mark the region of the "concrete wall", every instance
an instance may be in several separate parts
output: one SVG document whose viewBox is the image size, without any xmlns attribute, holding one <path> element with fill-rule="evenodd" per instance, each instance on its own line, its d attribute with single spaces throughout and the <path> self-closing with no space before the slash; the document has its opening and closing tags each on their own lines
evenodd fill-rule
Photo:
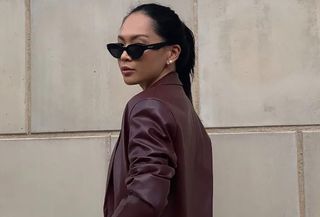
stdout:
<svg viewBox="0 0 320 217">
<path fill-rule="evenodd" d="M 270 217 L 320 217 L 320 191 L 317 185 L 320 180 L 320 0 L 283 0 L 279 1 L 257 0 L 180 0 L 174 1 L 162 0 L 161 3 L 172 6 L 194 32 L 197 40 L 197 64 L 193 90 L 196 108 L 212 139 L 214 146 L 214 183 L 215 217 Z M 105 44 L 115 40 L 121 20 L 130 8 L 142 1 L 118 0 L 70 0 L 66 1 L 50 0 L 0 0 L 0 181 L 0 217 L 38 217 L 102 216 L 102 207 L 108 161 L 120 127 L 121 114 L 127 100 L 139 91 L 139 87 L 128 87 L 123 82 L 115 61 L 106 51 Z"/>
</svg>

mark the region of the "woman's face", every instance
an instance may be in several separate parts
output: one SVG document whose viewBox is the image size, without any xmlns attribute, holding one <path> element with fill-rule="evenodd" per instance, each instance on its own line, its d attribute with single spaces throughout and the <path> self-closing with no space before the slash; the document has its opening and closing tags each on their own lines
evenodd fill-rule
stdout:
<svg viewBox="0 0 320 217">
<path fill-rule="evenodd" d="M 174 64 L 167 64 L 172 54 L 171 47 L 173 46 L 166 46 L 157 50 L 153 50 L 149 49 L 144 51 L 143 55 L 139 59 L 134 60 L 124 51 L 118 61 L 119 66 L 123 76 L 125 83 L 131 85 L 138 84 L 144 89 L 148 88 L 152 84 L 171 71 L 176 69 L 175 68 Z M 140 12 L 136 12 L 128 16 L 122 24 L 118 38 L 118 42 L 123 44 L 126 46 L 134 43 L 147 44 L 145 45 L 152 44 L 162 42 L 165 40 L 158 35 L 157 35 L 152 25 L 152 19 L 146 15 Z"/>
</svg>

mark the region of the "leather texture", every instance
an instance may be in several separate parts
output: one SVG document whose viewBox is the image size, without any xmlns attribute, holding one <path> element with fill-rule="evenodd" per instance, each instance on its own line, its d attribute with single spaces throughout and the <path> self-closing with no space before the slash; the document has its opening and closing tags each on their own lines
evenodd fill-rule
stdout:
<svg viewBox="0 0 320 217">
<path fill-rule="evenodd" d="M 127 104 L 123 115 L 121 131 L 113 152 L 109 165 L 104 206 L 104 217 L 213 217 L 213 186 L 212 153 L 211 141 L 204 128 L 191 103 L 185 94 L 181 83 L 176 72 L 171 72 L 149 87 L 133 97 Z"/>
</svg>

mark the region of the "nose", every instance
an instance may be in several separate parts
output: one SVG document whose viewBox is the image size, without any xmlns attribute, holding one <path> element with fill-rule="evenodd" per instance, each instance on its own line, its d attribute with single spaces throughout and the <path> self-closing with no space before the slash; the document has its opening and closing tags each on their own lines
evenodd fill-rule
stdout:
<svg viewBox="0 0 320 217">
<path fill-rule="evenodd" d="M 120 57 L 120 60 L 125 61 L 133 60 L 131 58 L 125 50 L 124 50 Z"/>
</svg>

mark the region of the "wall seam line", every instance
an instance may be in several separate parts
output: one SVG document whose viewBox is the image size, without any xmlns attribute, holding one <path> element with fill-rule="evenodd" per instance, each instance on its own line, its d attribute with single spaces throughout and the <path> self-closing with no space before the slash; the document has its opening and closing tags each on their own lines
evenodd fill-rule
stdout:
<svg viewBox="0 0 320 217">
<path fill-rule="evenodd" d="M 299 130 L 308 131 L 319 131 L 320 129 L 320 125 L 305 125 L 297 126 L 299 125 L 293 126 L 284 126 L 286 125 L 280 126 L 281 125 L 277 126 L 262 126 L 242 127 L 228 127 L 212 128 L 206 127 L 206 130 L 211 133 L 228 133 L 247 132 L 268 132 L 287 131 L 295 131 Z"/>
<path fill-rule="evenodd" d="M 25 71 L 26 75 L 25 82 L 26 85 L 25 90 L 25 107 L 26 105 L 25 112 L 25 124 L 26 134 L 29 135 L 31 134 L 31 0 L 25 0 Z"/>
<path fill-rule="evenodd" d="M 300 217 L 306 217 L 305 202 L 305 192 L 304 173 L 304 159 L 303 140 L 303 133 L 301 130 L 297 130 L 296 132 L 297 150 L 297 171 L 298 179 L 299 199 L 299 207 Z"/>
<path fill-rule="evenodd" d="M 193 92 L 194 96 L 193 99 L 195 110 L 200 116 L 200 94 L 199 75 L 199 55 L 198 30 L 198 2 L 199 1 L 195 0 L 193 2 L 193 20 L 195 47 L 195 66 L 194 70 L 193 87 Z"/>
<path fill-rule="evenodd" d="M 298 130 L 306 132 L 316 132 L 320 131 L 320 126 L 310 126 L 306 125 L 304 126 L 271 126 L 267 127 L 265 126 L 245 127 L 241 127 L 219 128 L 206 128 L 206 131 L 211 134 L 224 134 L 245 133 L 265 133 L 292 132 L 296 133 Z M 27 135 L 30 136 L 35 137 L 62 136 L 60 135 L 67 136 L 81 135 L 79 136 L 87 135 L 102 135 L 110 133 L 113 135 L 119 134 L 119 129 L 115 130 L 102 130 L 80 131 L 64 131 L 58 132 L 60 131 L 50 132 L 34 132 Z M 26 137 L 26 133 L 13 133 L 11 134 L 0 134 L 0 139 L 17 137 L 19 138 Z"/>
</svg>

